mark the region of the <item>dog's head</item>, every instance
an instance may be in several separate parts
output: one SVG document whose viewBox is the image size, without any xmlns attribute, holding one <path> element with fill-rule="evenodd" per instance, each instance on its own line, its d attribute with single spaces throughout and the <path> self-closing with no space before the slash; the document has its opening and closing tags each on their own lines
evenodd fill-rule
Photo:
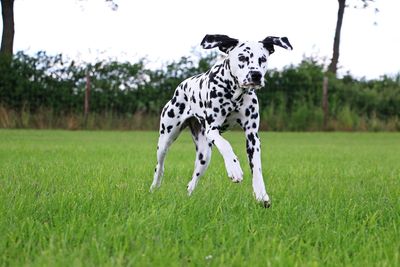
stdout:
<svg viewBox="0 0 400 267">
<path fill-rule="evenodd" d="M 277 37 L 267 36 L 264 40 L 257 42 L 241 42 L 237 39 L 231 38 L 226 35 L 206 35 L 201 43 L 201 46 L 206 49 L 210 49 L 216 47 L 221 51 L 227 54 L 228 56 L 232 75 L 237 79 L 240 87 L 245 88 L 260 88 L 264 86 L 264 78 L 267 68 L 267 62 L 268 58 L 274 51 L 274 45 L 276 45 L 286 49 L 292 50 L 292 47 L 287 37 Z"/>
</svg>

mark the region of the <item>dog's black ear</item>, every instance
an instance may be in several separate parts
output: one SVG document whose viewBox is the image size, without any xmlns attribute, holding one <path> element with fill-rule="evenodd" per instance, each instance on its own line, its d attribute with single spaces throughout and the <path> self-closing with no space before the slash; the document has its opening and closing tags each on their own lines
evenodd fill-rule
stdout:
<svg viewBox="0 0 400 267">
<path fill-rule="evenodd" d="M 206 35 L 203 39 L 201 43 L 201 46 L 205 49 L 210 49 L 216 47 L 218 47 L 222 52 L 226 53 L 231 49 L 235 47 L 239 42 L 239 40 L 238 39 L 230 38 L 229 36 L 216 34 L 217 35 Z"/>
<path fill-rule="evenodd" d="M 293 48 L 289 41 L 287 37 L 280 37 L 268 36 L 262 41 L 261 42 L 265 48 L 269 51 L 269 55 L 270 54 L 274 53 L 274 45 L 276 45 L 289 50 L 293 50 Z"/>
</svg>

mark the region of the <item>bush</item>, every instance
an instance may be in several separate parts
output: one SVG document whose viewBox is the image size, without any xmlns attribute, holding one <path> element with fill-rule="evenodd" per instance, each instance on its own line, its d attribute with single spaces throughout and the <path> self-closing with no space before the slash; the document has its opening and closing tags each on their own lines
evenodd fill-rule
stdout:
<svg viewBox="0 0 400 267">
<path fill-rule="evenodd" d="M 66 62 L 61 55 L 49 56 L 42 51 L 31 57 L 19 51 L 12 60 L 0 60 L 0 127 L 65 127 L 60 118 L 71 118 L 68 128 L 81 128 L 83 124 L 93 128 L 110 128 L 117 127 L 111 120 L 120 121 L 124 119 L 128 121 L 122 128 L 152 129 L 157 127 L 159 113 L 181 81 L 188 77 L 208 70 L 216 59 L 217 54 L 210 54 L 198 60 L 183 57 L 178 61 L 170 63 L 156 70 L 147 69 L 145 58 L 135 63 L 111 61 L 102 61 L 95 64 L 78 64 L 74 61 Z M 311 59 L 304 59 L 299 65 L 286 67 L 282 71 L 270 70 L 266 76 L 266 86 L 257 92 L 260 104 L 261 129 L 276 130 L 291 130 L 298 131 L 323 129 L 323 113 L 321 108 L 322 96 L 323 66 Z M 395 77 L 386 76 L 376 80 L 358 80 L 348 75 L 340 79 L 329 77 L 329 115 L 328 128 L 342 130 L 399 130 L 400 104 L 400 74 Z M 93 117 L 100 118 L 110 123 L 99 123 L 98 119 L 94 122 L 93 118 L 84 123 L 82 117 L 86 80 L 86 72 L 90 73 L 91 89 L 90 110 Z M 138 118 L 147 118 L 145 122 Z M 132 121 L 137 124 L 131 126 Z"/>
</svg>

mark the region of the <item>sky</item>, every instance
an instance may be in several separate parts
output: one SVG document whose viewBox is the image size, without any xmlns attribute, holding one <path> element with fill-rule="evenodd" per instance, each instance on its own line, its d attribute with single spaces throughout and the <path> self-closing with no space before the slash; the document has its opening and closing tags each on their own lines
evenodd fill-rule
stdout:
<svg viewBox="0 0 400 267">
<path fill-rule="evenodd" d="M 15 0 L 15 29 L 14 52 L 22 50 L 30 54 L 40 51 L 45 51 L 51 55 L 61 53 L 71 59 L 90 62 L 100 59 L 110 58 L 125 61 L 135 62 L 145 56 L 150 65 L 155 66 L 186 56 L 192 55 L 193 51 L 201 52 L 200 43 L 205 34 L 225 34 L 241 40 L 258 41 L 268 36 L 287 36 L 293 46 L 293 52 L 278 48 L 269 59 L 269 67 L 280 69 L 290 64 L 298 64 L 305 57 L 314 57 L 324 64 L 329 64 L 331 57 L 338 5 L 336 0 L 248 0 L 244 1 L 228 0 L 115 0 L 119 7 L 114 12 L 104 0 Z M 400 0 L 377 0 L 374 4 L 366 9 L 348 7 L 345 11 L 340 45 L 339 74 L 343 75 L 349 72 L 359 78 L 365 77 L 369 79 L 378 78 L 383 75 L 395 75 L 400 73 L 400 36 L 398 27 L 400 26 Z M 347 0 L 352 7 L 361 0 Z M 374 13 L 376 8 L 380 9 L 378 13 Z"/>
</svg>

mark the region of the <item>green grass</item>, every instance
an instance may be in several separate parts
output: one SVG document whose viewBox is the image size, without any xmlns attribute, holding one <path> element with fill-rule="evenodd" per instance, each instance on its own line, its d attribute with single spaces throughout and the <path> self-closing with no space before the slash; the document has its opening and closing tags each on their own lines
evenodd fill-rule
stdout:
<svg viewBox="0 0 400 267">
<path fill-rule="evenodd" d="M 272 199 L 272 207 L 264 210 L 253 198 L 243 133 L 231 132 L 225 135 L 233 146 L 245 171 L 245 180 L 240 184 L 234 184 L 227 178 L 222 159 L 215 147 L 210 167 L 190 199 L 186 194 L 186 187 L 193 169 L 194 147 L 188 132 L 184 132 L 171 149 L 166 162 L 165 178 L 160 190 L 152 194 L 148 192 L 154 171 L 157 133 L 153 132 L 88 132 L 0 130 L 0 266 L 287 266 L 400 266 L 400 133 L 261 133 L 264 171 L 268 191 Z"/>
</svg>

